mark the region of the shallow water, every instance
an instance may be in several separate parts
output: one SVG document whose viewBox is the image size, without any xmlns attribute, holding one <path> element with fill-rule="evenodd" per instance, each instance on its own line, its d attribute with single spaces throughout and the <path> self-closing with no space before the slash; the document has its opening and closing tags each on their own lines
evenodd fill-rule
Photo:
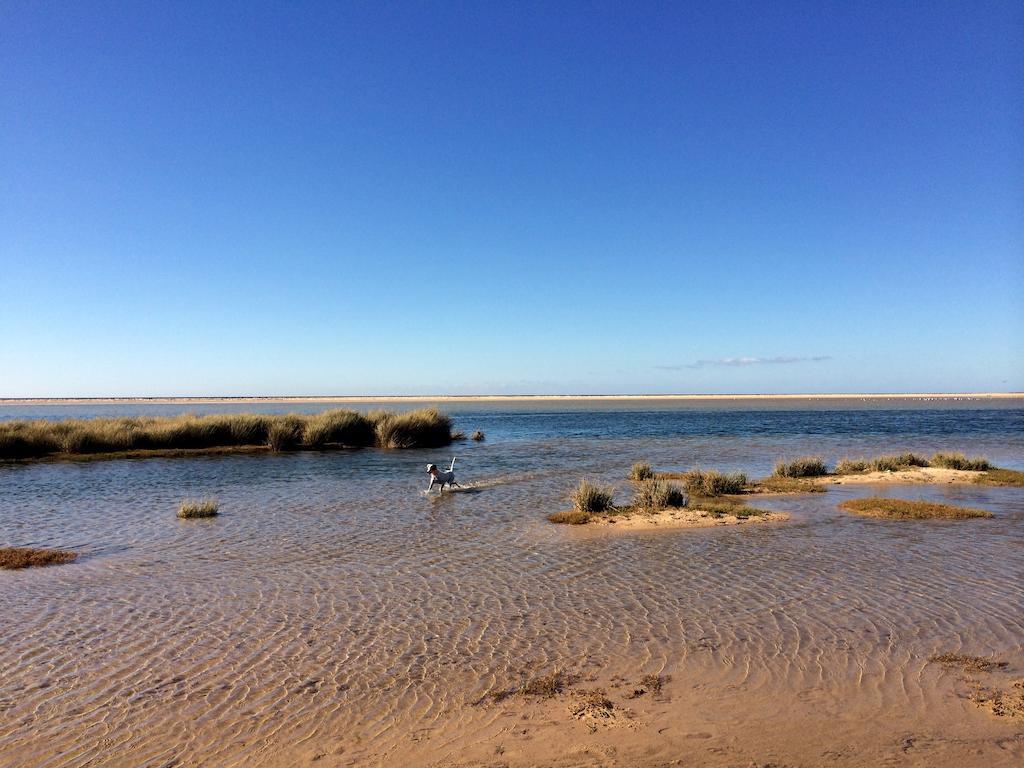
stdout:
<svg viewBox="0 0 1024 768">
<path fill-rule="evenodd" d="M 836 510 L 839 500 L 880 490 L 846 486 L 821 494 L 760 500 L 757 505 L 793 514 L 786 524 L 624 535 L 547 524 L 544 513 L 565 507 L 565 495 L 582 474 L 617 484 L 622 499 L 629 495 L 624 471 L 639 458 L 665 470 L 701 466 L 766 474 L 777 457 L 816 453 L 834 459 L 897 450 L 982 452 L 998 465 L 1024 469 L 1024 409 L 1014 400 L 1002 407 L 774 409 L 722 408 L 609 409 L 604 405 L 528 411 L 477 408 L 455 413 L 456 427 L 487 432 L 487 442 L 457 444 L 457 475 L 470 492 L 426 497 L 426 462 L 448 463 L 451 451 L 352 452 L 0 465 L 0 544 L 68 547 L 83 553 L 76 565 L 0 574 L 0 765 L 285 765 L 291 752 L 328 738 L 343 743 L 345 760 L 386 762 L 428 728 L 479 727 L 489 714 L 474 702 L 533 673 L 573 667 L 609 678 L 668 670 L 725 681 L 755 698 L 812 690 L 827 708 L 830 692 L 855 690 L 864 705 L 883 715 L 932 704 L 935 693 L 921 683 L 925 658 L 942 650 L 1020 656 L 1024 631 L 1024 488 L 887 486 L 880 493 L 985 507 L 997 515 L 993 521 L 906 523 L 861 519 Z M 182 497 L 217 495 L 223 514 L 212 521 L 178 521 L 173 513 Z M 4 408 L 0 417 L 54 417 L 54 410 Z M 110 406 L 102 414 L 185 410 Z M 93 405 L 60 415 L 96 415 Z"/>
</svg>

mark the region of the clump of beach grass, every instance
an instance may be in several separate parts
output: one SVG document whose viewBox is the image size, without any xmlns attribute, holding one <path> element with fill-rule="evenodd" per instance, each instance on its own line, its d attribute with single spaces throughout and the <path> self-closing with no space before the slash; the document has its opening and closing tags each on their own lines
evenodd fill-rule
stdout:
<svg viewBox="0 0 1024 768">
<path fill-rule="evenodd" d="M 771 476 L 757 481 L 747 487 L 747 491 L 751 493 L 823 493 L 827 490 L 813 478 L 802 478 L 780 477 Z"/>
<path fill-rule="evenodd" d="M 574 507 L 570 510 L 554 512 L 548 515 L 547 519 L 553 523 L 580 525 L 590 522 L 592 515 L 616 511 L 613 504 L 614 489 L 608 486 L 597 485 L 584 478 L 572 492 L 569 497 Z"/>
<path fill-rule="evenodd" d="M 654 478 L 654 473 L 651 465 L 645 462 L 637 462 L 632 465 L 628 475 L 628 479 L 634 481 L 642 481 Z"/>
<path fill-rule="evenodd" d="M 202 499 L 186 499 L 181 502 L 177 513 L 177 517 L 183 519 L 210 518 L 219 515 L 219 503 L 217 499 L 213 498 L 204 498 Z"/>
<path fill-rule="evenodd" d="M 634 508 L 651 512 L 657 511 L 669 508 L 681 508 L 686 506 L 688 501 L 687 497 L 683 490 L 668 481 L 657 479 L 647 479 L 638 483 L 633 503 Z"/>
<path fill-rule="evenodd" d="M 0 569 L 12 570 L 70 563 L 77 559 L 78 553 L 68 550 L 49 548 L 23 547 L 0 547 Z"/>
<path fill-rule="evenodd" d="M 844 501 L 839 504 L 840 508 L 859 515 L 878 518 L 902 520 L 993 518 L 993 513 L 984 510 L 930 502 L 878 497 L 870 497 Z"/>
<path fill-rule="evenodd" d="M 450 418 L 436 409 L 430 408 L 400 413 L 380 411 L 366 414 L 340 408 L 313 414 L 185 414 L 176 416 L 79 419 L 58 421 L 44 420 L 17 420 L 0 422 L 0 460 L 27 460 L 55 456 L 63 458 L 169 455 L 179 452 L 218 450 L 290 450 L 307 448 L 320 449 L 330 446 L 399 448 L 442 447 L 452 441 Z"/>
<path fill-rule="evenodd" d="M 367 416 L 373 422 L 377 447 L 395 449 L 421 447 L 440 447 L 451 443 L 451 418 L 434 407 L 397 414 L 383 411 L 373 412 Z"/>
<path fill-rule="evenodd" d="M 824 476 L 828 474 L 828 469 L 821 456 L 804 456 L 791 461 L 779 460 L 774 467 L 773 476 L 781 478 L 800 478 Z"/>
<path fill-rule="evenodd" d="M 467 437 L 465 432 L 461 430 L 458 430 L 451 432 L 451 440 L 454 442 L 458 441 L 459 442 L 466 441 Z"/>
<path fill-rule="evenodd" d="M 962 453 L 935 453 L 929 461 L 929 466 L 943 468 L 958 470 L 977 471 L 986 471 L 992 469 L 991 465 L 985 457 L 978 457 L 968 458 Z"/>
<path fill-rule="evenodd" d="M 843 459 L 837 464 L 835 474 L 858 474 L 868 472 L 893 472 L 918 467 L 929 467 L 928 459 L 912 452 L 884 455 L 869 459 Z"/>
<path fill-rule="evenodd" d="M 549 698 L 559 695 L 573 682 L 573 677 L 562 671 L 556 671 L 550 674 L 536 677 L 523 683 L 517 691 L 520 695 Z"/>
<path fill-rule="evenodd" d="M 687 493 L 696 496 L 716 496 L 743 493 L 748 483 L 748 477 L 743 473 L 739 472 L 726 474 L 713 470 L 706 470 L 694 469 L 683 474 L 681 478 Z"/>
<path fill-rule="evenodd" d="M 570 495 L 574 510 L 589 514 L 608 512 L 613 506 L 614 489 L 609 486 L 597 485 L 586 479 L 582 479 Z"/>
<path fill-rule="evenodd" d="M 485 433 L 480 430 L 475 430 L 471 436 L 471 440 L 477 442 L 481 442 L 485 440 Z"/>
</svg>

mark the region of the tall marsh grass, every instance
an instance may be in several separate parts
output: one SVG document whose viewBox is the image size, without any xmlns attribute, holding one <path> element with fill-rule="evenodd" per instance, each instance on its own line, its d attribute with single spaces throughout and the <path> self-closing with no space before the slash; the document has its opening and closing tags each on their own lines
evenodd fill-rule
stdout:
<svg viewBox="0 0 1024 768">
<path fill-rule="evenodd" d="M 250 447 L 266 447 L 276 451 L 334 446 L 356 447 L 407 448 L 441 447 L 451 443 L 451 418 L 432 407 L 403 413 L 377 411 L 367 414 L 341 409 L 312 414 L 265 415 L 261 414 L 185 415 L 166 417 L 101 418 L 58 421 L 24 420 L 0 422 L 0 460 L 32 459 L 61 454 L 78 455 Z"/>
<path fill-rule="evenodd" d="M 828 474 L 828 469 L 823 459 L 818 456 L 804 456 L 791 461 L 780 460 L 774 465 L 773 477 L 798 478 L 823 476 Z"/>
<path fill-rule="evenodd" d="M 710 497 L 731 494 L 739 494 L 744 491 L 748 483 L 748 477 L 743 473 L 724 474 L 713 470 L 704 470 L 694 469 L 683 474 L 682 480 L 687 493 L 696 496 Z"/>
<path fill-rule="evenodd" d="M 669 508 L 681 508 L 687 506 L 688 499 L 684 491 L 668 481 L 657 479 L 647 479 L 638 483 L 633 503 L 635 507 L 648 511 L 653 512 Z"/>
</svg>

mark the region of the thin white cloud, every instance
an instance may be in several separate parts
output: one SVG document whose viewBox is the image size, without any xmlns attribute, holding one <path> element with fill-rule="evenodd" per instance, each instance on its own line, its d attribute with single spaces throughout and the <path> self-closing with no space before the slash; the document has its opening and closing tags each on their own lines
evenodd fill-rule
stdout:
<svg viewBox="0 0 1024 768">
<path fill-rule="evenodd" d="M 785 356 L 763 357 L 727 357 L 711 360 L 699 360 L 689 364 L 681 365 L 662 365 L 654 366 L 657 370 L 672 371 L 680 371 L 690 369 L 700 369 L 710 367 L 742 367 L 762 365 L 771 365 L 805 363 L 813 363 L 831 360 L 831 355 L 819 355 L 817 356 Z"/>
</svg>

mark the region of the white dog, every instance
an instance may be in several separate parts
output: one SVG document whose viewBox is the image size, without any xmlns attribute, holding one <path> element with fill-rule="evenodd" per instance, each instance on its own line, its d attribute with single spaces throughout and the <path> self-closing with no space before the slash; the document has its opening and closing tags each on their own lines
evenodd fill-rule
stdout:
<svg viewBox="0 0 1024 768">
<path fill-rule="evenodd" d="M 443 492 L 445 485 L 461 487 L 455 480 L 454 467 L 456 457 L 453 457 L 449 470 L 445 471 L 439 471 L 438 467 L 434 464 L 429 464 L 427 470 L 431 478 L 427 491 L 429 492 L 433 487 L 435 483 L 439 484 L 439 491 Z"/>
</svg>

